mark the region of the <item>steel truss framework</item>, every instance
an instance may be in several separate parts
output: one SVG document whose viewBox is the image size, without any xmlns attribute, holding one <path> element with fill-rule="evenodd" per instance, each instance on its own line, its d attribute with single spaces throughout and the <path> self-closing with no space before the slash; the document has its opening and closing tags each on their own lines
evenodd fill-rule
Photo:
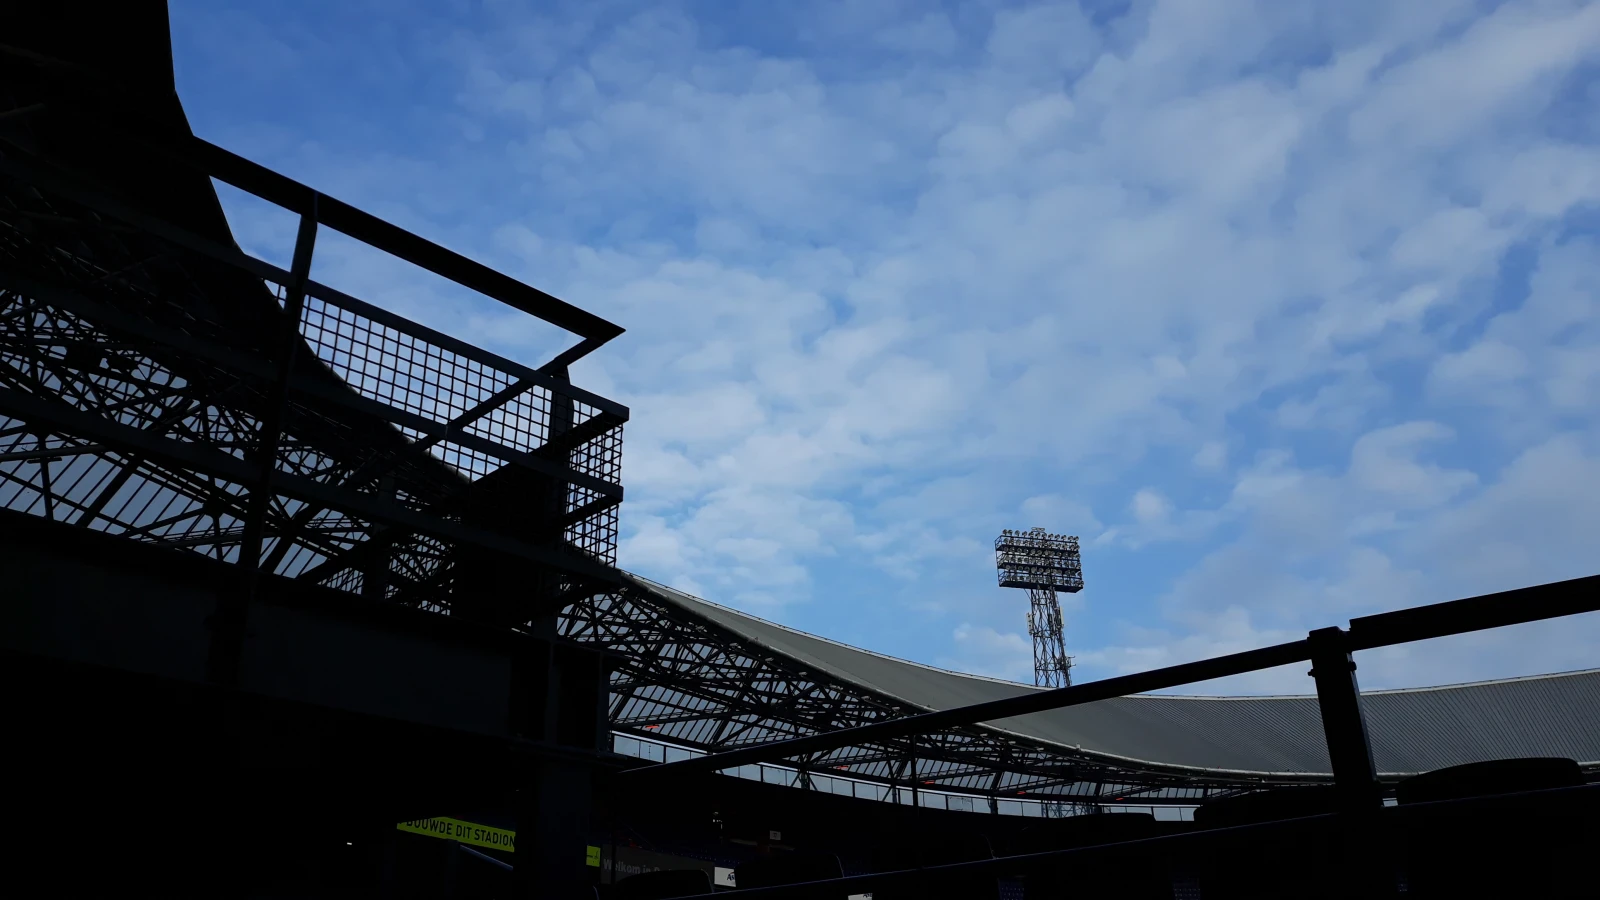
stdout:
<svg viewBox="0 0 1600 900">
<path fill-rule="evenodd" d="M 614 583 L 621 435 L 627 408 L 569 385 L 564 365 L 621 330 L 189 135 L 172 136 L 142 159 L 180 160 L 183 176 L 169 193 L 216 197 L 207 176 L 223 179 L 298 214 L 301 228 L 289 271 L 240 252 L 223 224 L 211 232 L 175 225 L 167 213 L 191 213 L 194 204 L 140 202 L 122 187 L 34 152 L 33 139 L 80 127 L 82 117 L 12 95 L 11 104 L 23 110 L 0 136 L 0 507 L 235 562 L 247 577 L 260 570 L 436 611 L 449 611 L 455 548 L 475 545 L 532 564 L 553 611 L 577 585 Z M 577 332 L 583 341 L 537 371 L 444 335 L 318 283 L 309 277 L 317 229 L 327 226 Z M 509 465 L 536 473 L 565 495 L 544 525 L 552 540 L 531 540 L 474 526 L 461 512 L 473 483 Z M 97 135 L 107 147 L 141 146 L 145 133 L 108 131 Z"/>
<path fill-rule="evenodd" d="M 925 711 L 845 683 L 717 628 L 640 588 L 629 584 L 620 590 L 588 597 L 564 610 L 559 626 L 564 637 L 600 645 L 617 655 L 617 668 L 612 677 L 611 719 L 615 732 L 712 753 L 857 726 Z M 983 796 L 991 800 L 1024 798 L 1078 804 L 1184 804 L 1260 786 L 1260 781 L 1212 781 L 1190 773 L 1136 770 L 978 725 L 875 745 L 857 746 L 790 761 L 806 783 L 808 774 L 843 776 L 902 789 L 926 789 Z"/>
<path fill-rule="evenodd" d="M 10 96 L 11 117 L 0 137 L 0 507 L 233 562 L 243 573 L 268 572 L 449 614 L 456 548 L 471 544 L 520 558 L 548 576 L 564 634 L 618 653 L 611 714 L 615 730 L 704 750 L 735 748 L 895 718 L 918 710 L 835 680 L 721 632 L 633 586 L 613 588 L 623 407 L 567 384 L 565 365 L 619 332 L 617 328 L 190 136 L 161 151 L 184 164 L 215 205 L 209 174 L 299 215 L 300 235 L 289 271 L 241 253 L 228 234 L 182 227 L 104 183 L 59 168 L 14 138 L 42 114 L 28 96 Z M 835 774 L 897 787 L 1071 802 L 1187 803 L 1249 785 L 1196 781 L 1191 774 L 1135 771 L 975 726 L 795 760 L 802 773 Z M 418 325 L 312 280 L 311 261 L 318 227 L 331 227 L 568 329 L 582 340 L 542 369 L 530 369 Z M 506 466 L 520 466 L 564 485 L 556 542 L 543 545 L 473 528 L 459 510 L 472 484 Z M 104 146 L 132 146 L 139 136 L 100 134 Z"/>
</svg>

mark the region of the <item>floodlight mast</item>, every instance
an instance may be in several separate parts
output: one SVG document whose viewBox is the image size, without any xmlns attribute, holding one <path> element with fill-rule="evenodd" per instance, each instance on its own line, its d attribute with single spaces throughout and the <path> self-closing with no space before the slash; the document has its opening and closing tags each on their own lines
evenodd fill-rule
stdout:
<svg viewBox="0 0 1600 900">
<path fill-rule="evenodd" d="M 1027 588 L 1030 597 L 1029 632 L 1033 640 L 1035 684 L 1042 687 L 1065 687 L 1071 684 L 1070 671 L 1073 660 L 1065 654 L 1062 615 L 1056 591 L 1075 593 L 1083 588 L 1080 550 L 1078 537 L 1047 533 L 1041 526 L 1029 531 L 1005 529 L 995 543 L 996 559 L 1000 587 Z"/>
</svg>

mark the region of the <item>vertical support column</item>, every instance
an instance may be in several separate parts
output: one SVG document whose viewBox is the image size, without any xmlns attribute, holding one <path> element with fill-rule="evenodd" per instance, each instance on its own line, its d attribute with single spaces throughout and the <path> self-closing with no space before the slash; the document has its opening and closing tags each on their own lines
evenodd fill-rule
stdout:
<svg viewBox="0 0 1600 900">
<path fill-rule="evenodd" d="M 920 804 L 920 781 L 916 766 L 917 756 L 917 750 L 915 736 L 909 738 L 909 748 L 908 767 L 910 775 L 911 789 L 911 805 L 917 808 Z"/>
<path fill-rule="evenodd" d="M 571 486 L 564 478 L 548 477 L 544 479 L 544 495 L 538 499 L 540 524 L 538 541 L 559 549 L 565 546 L 565 535 L 561 523 L 566 513 Z M 554 443 L 565 440 L 565 435 L 574 428 L 575 406 L 572 398 L 559 390 L 551 390 L 547 441 Z M 553 605 L 558 597 L 576 585 L 575 576 L 547 569 L 539 575 L 539 605 Z M 570 384 L 567 368 L 561 367 L 548 372 L 560 385 Z M 571 465 L 571 450 L 550 459 L 565 469 Z M 555 621 L 553 609 L 550 620 L 553 626 Z"/>
<path fill-rule="evenodd" d="M 368 539 L 376 550 L 366 561 L 362 569 L 362 596 L 377 600 L 385 600 L 390 579 L 390 568 L 393 555 L 393 529 L 389 526 L 372 523 Z M 392 474 L 380 477 L 378 484 L 378 494 L 386 499 L 393 500 L 396 495 L 396 483 Z"/>
<path fill-rule="evenodd" d="M 1396 894 L 1393 862 L 1383 835 L 1382 796 L 1360 699 L 1356 668 L 1346 631 L 1335 626 L 1311 631 L 1308 636 L 1312 652 L 1312 676 L 1315 681 L 1319 707 L 1341 812 L 1338 833 L 1337 869 L 1329 874 L 1344 885 L 1351 896 L 1384 897 Z"/>
<path fill-rule="evenodd" d="M 1382 800 L 1366 726 L 1361 706 L 1355 665 L 1344 629 L 1330 627 L 1313 631 L 1308 635 L 1312 650 L 1312 670 L 1331 766 L 1342 809 L 1349 812 L 1367 812 L 1381 809 Z"/>
<path fill-rule="evenodd" d="M 519 787 L 512 797 L 518 837 L 512 875 L 512 897 L 560 900 L 578 900 L 587 888 L 584 879 L 590 822 L 592 775 L 589 765 L 580 760 L 548 758 L 524 761 L 517 776 Z"/>
<path fill-rule="evenodd" d="M 270 389 L 257 437 L 255 461 L 259 467 L 257 482 L 250 488 L 238 562 L 242 583 L 221 596 L 211 621 L 212 636 L 207 663 L 207 678 L 214 684 L 230 687 L 237 683 L 250 601 L 257 590 L 266 522 L 272 496 L 272 481 L 288 400 L 288 387 L 301 338 L 299 326 L 317 230 L 316 195 L 311 195 L 309 209 L 301 214 L 285 297 L 281 334 L 269 338 L 268 347 L 278 351 L 277 379 Z"/>
<path fill-rule="evenodd" d="M 1011 762 L 1011 751 L 1009 746 L 1003 746 L 994 774 L 991 780 L 989 802 L 990 812 L 994 815 L 999 815 L 998 799 L 999 791 L 1001 787 L 1006 767 Z"/>
<path fill-rule="evenodd" d="M 588 892 L 586 856 L 592 807 L 594 754 L 605 730 L 594 724 L 605 708 L 595 695 L 603 692 L 604 665 L 597 653 L 565 653 L 559 645 L 541 640 L 530 647 L 544 647 L 545 651 L 525 654 L 519 679 L 529 699 L 536 699 L 523 726 L 515 730 L 523 737 L 536 741 L 541 746 L 529 748 L 517 762 L 512 803 L 518 837 L 512 875 L 512 897 L 575 900 Z"/>
</svg>

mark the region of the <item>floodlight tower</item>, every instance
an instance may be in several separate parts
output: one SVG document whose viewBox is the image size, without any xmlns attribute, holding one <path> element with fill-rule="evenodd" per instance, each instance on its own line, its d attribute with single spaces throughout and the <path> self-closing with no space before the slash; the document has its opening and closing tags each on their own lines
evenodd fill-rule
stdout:
<svg viewBox="0 0 1600 900">
<path fill-rule="evenodd" d="M 1029 592 L 1032 607 L 1028 615 L 1029 631 L 1033 640 L 1035 684 L 1042 687 L 1065 687 L 1070 685 L 1071 658 L 1065 654 L 1062 617 L 1056 591 L 1075 593 L 1083 588 L 1079 542 L 1076 536 L 1049 534 L 1040 526 L 1027 532 L 1005 529 L 995 545 L 1000 587 L 1026 588 Z"/>
</svg>

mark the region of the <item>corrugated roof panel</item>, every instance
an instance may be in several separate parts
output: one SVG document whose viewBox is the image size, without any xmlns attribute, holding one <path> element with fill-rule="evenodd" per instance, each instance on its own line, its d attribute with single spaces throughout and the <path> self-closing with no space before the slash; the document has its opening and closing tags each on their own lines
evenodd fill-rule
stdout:
<svg viewBox="0 0 1600 900">
<path fill-rule="evenodd" d="M 1313 696 L 1212 698 L 1137 695 L 989 723 L 993 727 L 1058 747 L 1168 767 L 1184 767 L 1232 773 L 1328 774 L 1329 764 L 1316 700 Z M 1467 762 L 1521 756 L 1565 756 L 1583 763 L 1600 763 L 1600 669 L 1587 671 L 1426 689 L 1368 692 L 1362 695 L 1377 767 L 1383 774 L 1409 774 Z M 927 710 L 955 708 L 1034 691 L 1031 686 L 947 671 L 881 655 L 782 627 L 630 575 L 634 584 L 717 628 L 867 692 Z"/>
</svg>

